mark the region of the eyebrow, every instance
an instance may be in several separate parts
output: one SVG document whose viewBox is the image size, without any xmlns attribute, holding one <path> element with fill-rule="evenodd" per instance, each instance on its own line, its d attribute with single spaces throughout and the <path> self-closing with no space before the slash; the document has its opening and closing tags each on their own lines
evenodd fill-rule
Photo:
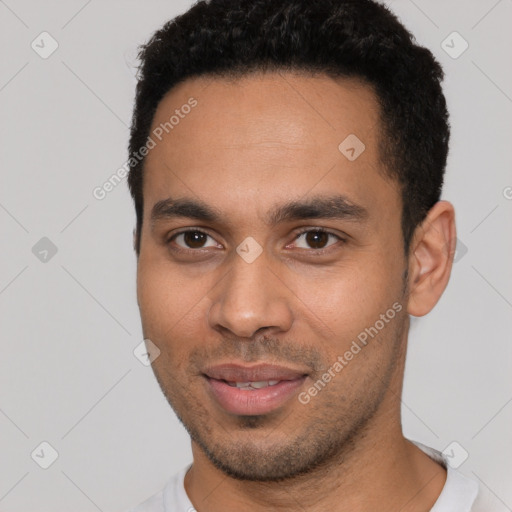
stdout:
<svg viewBox="0 0 512 512">
<path fill-rule="evenodd" d="M 266 224 L 272 226 L 285 222 L 310 219 L 334 219 L 364 222 L 368 217 L 368 209 L 356 204 L 341 194 L 335 196 L 315 196 L 303 201 L 299 200 L 292 200 L 273 207 L 267 215 Z M 176 218 L 188 218 L 211 223 L 221 223 L 223 216 L 219 210 L 201 201 L 187 198 L 174 199 L 169 197 L 154 204 L 151 213 L 151 224 L 161 220 L 168 220 Z"/>
</svg>

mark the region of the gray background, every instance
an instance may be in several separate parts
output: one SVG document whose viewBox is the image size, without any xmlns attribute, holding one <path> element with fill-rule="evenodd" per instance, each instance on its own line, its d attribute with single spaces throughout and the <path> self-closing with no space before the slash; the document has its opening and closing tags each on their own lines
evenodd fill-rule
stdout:
<svg viewBox="0 0 512 512">
<path fill-rule="evenodd" d="M 0 30 L 2 61 L 0 72 L 1 168 L 0 209 L 1 236 L 0 297 L 2 339 L 0 365 L 0 511 L 118 511 L 135 504 L 161 488 L 170 475 L 192 460 L 189 439 L 162 395 L 150 368 L 143 365 L 132 352 L 142 339 L 135 293 L 135 257 L 132 250 L 133 208 L 124 181 L 100 201 L 93 196 L 94 187 L 100 186 L 124 163 L 135 83 L 134 70 L 136 48 L 166 21 L 190 7 L 191 1 L 65 1 L 0 0 Z M 458 469 L 491 489 L 506 510 L 512 510 L 511 465 L 512 388 L 510 378 L 512 312 L 511 239 L 512 185 L 511 164 L 512 58 L 512 0 L 459 1 L 394 0 L 389 3 L 421 43 L 432 49 L 446 71 L 445 89 L 451 114 L 452 140 L 444 198 L 453 201 L 457 211 L 459 248 L 449 287 L 435 310 L 425 318 L 413 319 L 403 399 L 403 423 L 406 436 L 442 450 L 456 440 L 456 458 L 466 450 L 470 456 Z M 58 49 L 45 60 L 31 48 L 32 40 L 47 51 L 51 41 L 38 35 L 45 30 L 58 42 Z M 38 465 L 51 462 L 51 449 L 38 445 L 46 440 L 60 455 L 47 470 Z M 456 30 L 470 46 L 455 59 L 442 48 L 443 40 L 452 54 L 459 53 L 465 43 L 451 33 Z M 55 255 L 52 251 L 45 236 L 58 248 Z"/>
</svg>

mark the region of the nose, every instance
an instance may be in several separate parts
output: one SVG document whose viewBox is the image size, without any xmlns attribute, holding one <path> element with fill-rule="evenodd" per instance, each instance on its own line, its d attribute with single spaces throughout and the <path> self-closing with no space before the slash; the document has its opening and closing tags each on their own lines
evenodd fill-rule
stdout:
<svg viewBox="0 0 512 512">
<path fill-rule="evenodd" d="M 214 329 L 223 331 L 228 328 L 236 337 L 251 338 L 257 331 L 266 329 L 275 333 L 290 330 L 292 323 L 292 313 L 289 303 L 291 292 L 277 275 L 276 271 L 270 268 L 264 253 L 250 264 L 235 254 L 231 269 L 225 274 L 220 283 L 213 289 L 211 294 L 212 304 L 209 311 L 209 325 Z"/>
</svg>

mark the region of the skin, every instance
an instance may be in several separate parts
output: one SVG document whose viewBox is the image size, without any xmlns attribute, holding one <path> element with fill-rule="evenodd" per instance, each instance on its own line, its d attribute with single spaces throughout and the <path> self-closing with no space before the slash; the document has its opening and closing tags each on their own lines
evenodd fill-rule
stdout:
<svg viewBox="0 0 512 512">
<path fill-rule="evenodd" d="M 410 315 L 423 316 L 433 308 L 448 283 L 455 246 L 454 209 L 449 202 L 439 201 L 415 232 L 408 255 L 404 254 L 401 226 L 402 203 L 397 183 L 384 174 L 378 151 L 380 123 L 378 103 L 370 86 L 355 80 L 286 73 L 252 74 L 236 80 L 192 78 L 172 89 L 158 105 L 152 129 L 163 123 L 192 96 L 199 104 L 152 149 L 146 159 L 143 195 L 144 212 L 138 268 L 138 298 L 144 333 L 162 351 L 152 364 L 162 391 L 191 436 L 194 461 L 184 480 L 186 492 L 198 512 L 263 511 L 430 511 L 446 481 L 446 471 L 403 437 L 400 418 L 400 404 Z M 246 418 L 225 412 L 212 400 L 201 372 L 206 364 L 271 362 L 310 372 L 299 392 L 307 391 L 349 348 L 356 337 L 396 303 L 403 309 L 306 405 L 294 397 L 271 413 Z M 364 219 L 304 219 L 269 225 L 264 221 L 274 206 L 290 200 L 325 197 L 340 194 L 367 211 Z M 153 205 L 169 197 L 200 200 L 219 211 L 220 221 L 199 221 L 187 217 L 151 219 Z M 365 143 L 365 152 L 351 162 L 337 148 L 350 133 Z M 262 248 L 262 253 L 249 264 L 235 250 L 250 235 Z M 334 236 L 298 235 L 299 228 L 325 228 Z M 208 235 L 200 237 L 172 236 L 182 229 L 196 229 Z"/>
</svg>

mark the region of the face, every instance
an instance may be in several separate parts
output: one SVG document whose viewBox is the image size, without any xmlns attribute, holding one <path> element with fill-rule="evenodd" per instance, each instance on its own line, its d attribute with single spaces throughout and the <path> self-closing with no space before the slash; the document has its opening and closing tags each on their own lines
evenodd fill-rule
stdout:
<svg viewBox="0 0 512 512">
<path fill-rule="evenodd" d="M 385 178 L 378 153 L 379 109 L 372 89 L 358 82 L 286 73 L 246 76 L 238 80 L 193 78 L 172 89 L 159 104 L 151 127 L 155 144 L 146 158 L 144 185 L 144 212 L 138 268 L 138 297 L 144 333 L 161 351 L 153 363 L 154 372 L 164 394 L 196 444 L 214 466 L 237 479 L 274 480 L 302 474 L 342 454 L 384 414 L 391 385 L 396 381 L 408 323 L 403 275 L 406 268 L 401 227 L 401 201 L 397 183 Z"/>
</svg>

